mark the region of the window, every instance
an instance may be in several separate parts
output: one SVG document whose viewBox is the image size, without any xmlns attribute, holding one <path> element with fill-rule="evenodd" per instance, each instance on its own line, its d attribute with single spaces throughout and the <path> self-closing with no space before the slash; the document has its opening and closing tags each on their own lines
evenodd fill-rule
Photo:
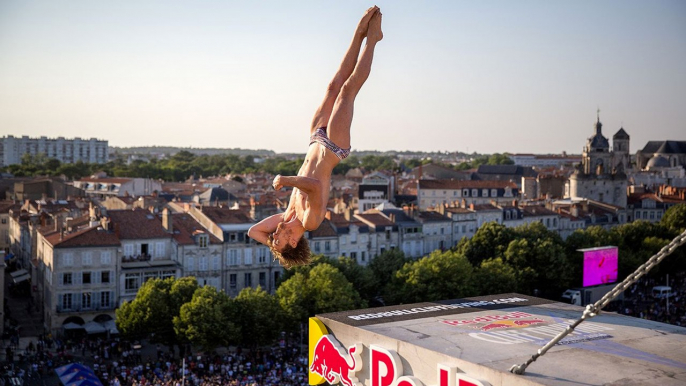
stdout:
<svg viewBox="0 0 686 386">
<path fill-rule="evenodd" d="M 111 306 L 110 301 L 110 292 L 101 292 L 100 295 L 100 306 L 106 308 L 112 307 Z"/>
<path fill-rule="evenodd" d="M 266 287 L 266 273 L 264 272 L 260 272 L 259 275 L 259 284 L 264 290 Z"/>
<path fill-rule="evenodd" d="M 62 309 L 66 310 L 70 310 L 72 307 L 72 295 L 71 293 L 67 293 L 62 295 Z"/>
<path fill-rule="evenodd" d="M 244 276 L 244 287 L 252 287 L 252 274 L 250 273 L 245 273 Z"/>
<path fill-rule="evenodd" d="M 461 230 L 462 233 L 466 233 L 466 225 L 462 225 Z"/>
<path fill-rule="evenodd" d="M 92 283 L 91 278 L 91 272 L 83 272 L 82 275 L 82 283 L 85 284 L 90 284 Z"/>
<path fill-rule="evenodd" d="M 92 308 L 92 304 L 91 293 L 89 292 L 83 292 L 82 295 L 81 304 L 82 308 L 88 309 Z"/>
<path fill-rule="evenodd" d="M 330 243 L 330 241 L 325 241 L 325 252 L 330 252 L 331 248 Z"/>
<path fill-rule="evenodd" d="M 73 254 L 69 253 L 65 253 L 64 255 L 63 253 L 63 263 L 65 267 L 69 267 L 73 266 L 74 258 Z"/>
<path fill-rule="evenodd" d="M 230 288 L 232 289 L 236 289 L 237 285 L 237 275 L 235 274 L 230 274 L 230 278 L 229 276 L 230 282 Z"/>
<path fill-rule="evenodd" d="M 357 258 L 357 253 L 355 252 L 351 252 L 350 255 L 351 258 L 356 260 Z"/>
<path fill-rule="evenodd" d="M 478 197 L 478 189 L 472 189 L 471 192 L 472 197 Z"/>
<path fill-rule="evenodd" d="M 244 264 L 247 265 L 252 265 L 252 250 L 250 249 L 246 249 L 244 252 Z"/>
<path fill-rule="evenodd" d="M 199 260 L 199 270 L 202 271 L 207 271 L 208 269 L 208 262 L 207 257 L 201 257 Z"/>
<path fill-rule="evenodd" d="M 125 279 L 125 288 L 126 292 L 137 292 L 137 291 L 140 286 L 140 275 L 138 274 L 126 274 Z"/>
<path fill-rule="evenodd" d="M 192 271 L 194 270 L 194 258 L 192 257 L 187 257 L 186 260 L 186 266 L 187 270 Z"/>
<path fill-rule="evenodd" d="M 111 252 L 109 251 L 103 251 L 105 252 L 101 252 L 100 259 L 102 265 L 110 265 L 111 263 Z"/>
<path fill-rule="evenodd" d="M 219 256 L 214 256 L 212 259 L 212 269 L 216 271 L 221 269 L 221 261 Z"/>
<path fill-rule="evenodd" d="M 7 220 L 6 218 L 2 218 L 1 223 L 3 224 L 7 224 Z"/>
<path fill-rule="evenodd" d="M 201 234 L 199 235 L 198 236 L 198 244 L 200 248 L 207 248 L 208 246 L 208 244 L 209 236 L 205 234 Z"/>
<path fill-rule="evenodd" d="M 63 273 L 63 277 L 62 284 L 65 285 L 72 285 L 73 283 L 73 277 L 72 273 Z"/>
<path fill-rule="evenodd" d="M 276 271 L 275 273 L 274 271 L 274 283 L 278 283 L 278 282 L 280 278 L 280 272 Z"/>
<path fill-rule="evenodd" d="M 124 245 L 124 255 L 128 257 L 134 255 L 134 245 L 130 244 L 126 244 L 128 245 Z"/>
<path fill-rule="evenodd" d="M 238 251 L 234 249 L 230 249 L 232 250 L 227 251 L 228 257 L 228 265 L 230 266 L 234 266 L 239 265 L 238 252 Z"/>
<path fill-rule="evenodd" d="M 155 256 L 158 257 L 164 257 L 165 255 L 165 243 L 163 242 L 157 242 L 155 246 Z"/>
<path fill-rule="evenodd" d="M 267 248 L 259 248 L 258 251 L 258 262 L 261 263 L 266 263 Z"/>
<path fill-rule="evenodd" d="M 482 189 L 482 196 L 484 197 L 488 197 L 489 195 L 489 190 L 487 189 Z"/>
<path fill-rule="evenodd" d="M 315 252 L 319 253 L 321 248 L 320 243 L 320 241 L 319 243 L 318 241 L 314 243 L 315 248 Z"/>
<path fill-rule="evenodd" d="M 467 189 L 463 189 L 462 192 L 463 197 L 469 197 L 469 190 Z"/>
<path fill-rule="evenodd" d="M 362 251 L 361 254 L 361 261 L 364 261 L 362 262 L 366 261 L 366 255 L 365 251 Z"/>
<path fill-rule="evenodd" d="M 497 189 L 491 189 L 491 197 L 497 197 Z"/>
<path fill-rule="evenodd" d="M 91 266 L 92 264 L 92 252 L 84 252 L 82 256 L 82 262 L 83 266 Z"/>
<path fill-rule="evenodd" d="M 110 283 L 110 272 L 108 271 L 102 271 L 101 274 L 101 283 L 106 284 L 106 283 Z"/>
<path fill-rule="evenodd" d="M 351 232 L 350 235 L 350 240 L 352 244 L 353 242 L 353 244 L 357 242 L 357 233 L 355 232 Z"/>
</svg>

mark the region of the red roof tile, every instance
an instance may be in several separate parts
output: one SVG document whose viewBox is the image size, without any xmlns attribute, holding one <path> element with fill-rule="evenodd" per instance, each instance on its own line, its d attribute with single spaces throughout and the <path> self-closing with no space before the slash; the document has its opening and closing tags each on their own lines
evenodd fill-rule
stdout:
<svg viewBox="0 0 686 386">
<path fill-rule="evenodd" d="M 254 223 L 250 217 L 245 211 L 226 208 L 220 207 L 214 207 L 206 206 L 201 209 L 203 213 L 211 220 L 217 224 L 237 224 Z"/>
<path fill-rule="evenodd" d="M 142 239 L 163 238 L 170 237 L 170 234 L 164 229 L 160 220 L 148 211 L 143 209 L 137 209 L 133 210 L 111 210 L 107 212 L 107 216 L 111 219 L 111 229 L 118 230 L 120 239 Z"/>
<path fill-rule="evenodd" d="M 43 233 L 46 240 L 55 248 L 97 247 L 118 246 L 122 244 L 114 233 L 106 231 L 98 227 L 91 227 L 74 233 L 62 235 L 52 229 L 42 229 L 40 233 Z"/>
<path fill-rule="evenodd" d="M 190 215 L 185 213 L 179 213 L 177 214 L 172 214 L 172 221 L 174 232 L 173 236 L 176 242 L 181 245 L 189 245 L 196 244 L 192 236 L 199 231 L 209 235 L 211 244 L 220 244 L 223 242 L 206 229 Z"/>
</svg>

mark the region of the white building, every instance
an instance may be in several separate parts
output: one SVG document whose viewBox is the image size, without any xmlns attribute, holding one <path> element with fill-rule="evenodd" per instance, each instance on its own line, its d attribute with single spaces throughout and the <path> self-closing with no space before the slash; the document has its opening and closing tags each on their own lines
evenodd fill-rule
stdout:
<svg viewBox="0 0 686 386">
<path fill-rule="evenodd" d="M 39 231 L 37 237 L 37 257 L 34 263 L 34 273 L 33 282 L 37 289 L 34 293 L 38 305 L 43 309 L 45 330 L 54 333 L 61 330 L 63 325 L 70 322 L 83 325 L 96 319 L 113 320 L 115 315 L 114 311 L 119 304 L 116 275 L 119 268 L 119 252 L 121 244 L 115 234 L 96 225 L 74 233 L 67 234 L 51 229 Z"/>
<path fill-rule="evenodd" d="M 162 186 L 160 182 L 155 180 L 142 178 L 134 178 L 88 177 L 74 182 L 74 186 L 84 190 L 86 195 L 103 199 L 114 196 L 116 197 L 129 196 L 146 196 L 151 195 L 155 192 L 162 192 Z"/>
<path fill-rule="evenodd" d="M 46 155 L 47 157 L 56 159 L 63 163 L 74 163 L 78 161 L 82 161 L 86 163 L 106 163 L 108 160 L 108 141 L 93 138 L 87 139 L 76 138 L 72 139 L 65 139 L 64 137 L 52 138 L 48 138 L 44 136 L 39 138 L 31 138 L 27 136 L 17 137 L 10 135 L 0 138 L 0 167 L 20 163 L 24 154 L 36 155 L 41 153 Z"/>
</svg>

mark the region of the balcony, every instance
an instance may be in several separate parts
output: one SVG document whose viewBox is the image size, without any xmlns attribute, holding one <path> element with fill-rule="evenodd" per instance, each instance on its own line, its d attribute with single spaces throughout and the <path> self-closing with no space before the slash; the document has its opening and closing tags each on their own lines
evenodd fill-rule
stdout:
<svg viewBox="0 0 686 386">
<path fill-rule="evenodd" d="M 151 260 L 151 255 L 147 254 L 139 254 L 141 255 L 123 256 L 122 257 L 122 263 L 142 262 L 146 262 Z"/>
<path fill-rule="evenodd" d="M 79 306 L 65 307 L 61 305 L 56 305 L 56 313 L 76 313 L 97 312 L 101 312 L 114 310 L 117 308 L 115 302 L 111 302 L 113 303 L 109 306 L 103 306 L 85 307 Z"/>
</svg>

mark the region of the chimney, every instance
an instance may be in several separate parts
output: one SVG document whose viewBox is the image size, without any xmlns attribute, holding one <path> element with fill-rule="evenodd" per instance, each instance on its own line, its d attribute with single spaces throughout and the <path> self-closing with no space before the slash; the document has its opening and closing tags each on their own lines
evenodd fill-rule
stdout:
<svg viewBox="0 0 686 386">
<path fill-rule="evenodd" d="M 351 208 L 347 208 L 343 210 L 344 217 L 346 221 L 351 221 L 351 219 L 353 216 L 353 209 Z"/>
<path fill-rule="evenodd" d="M 325 217 L 327 220 L 331 220 L 331 211 L 327 209 L 325 216 Z"/>
<path fill-rule="evenodd" d="M 418 168 L 418 172 L 417 179 L 418 181 L 421 180 L 423 172 L 423 166 L 421 163 Z"/>
<path fill-rule="evenodd" d="M 173 233 L 173 225 L 172 216 L 170 213 L 168 208 L 164 208 L 162 212 L 162 224 L 166 231 L 170 233 Z"/>
<path fill-rule="evenodd" d="M 474 204 L 473 202 L 469 204 L 469 209 L 474 210 Z"/>
<path fill-rule="evenodd" d="M 392 213 L 389 215 L 390 221 L 395 223 L 396 217 L 394 213 Z"/>
</svg>

